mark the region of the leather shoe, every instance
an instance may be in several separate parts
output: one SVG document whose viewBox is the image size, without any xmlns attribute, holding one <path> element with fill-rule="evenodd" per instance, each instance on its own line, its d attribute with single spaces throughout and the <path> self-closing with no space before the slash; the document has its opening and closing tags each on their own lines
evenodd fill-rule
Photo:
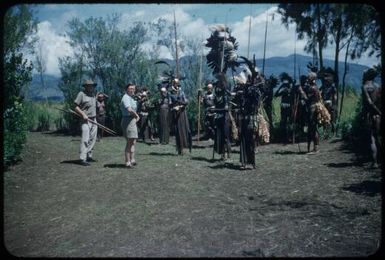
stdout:
<svg viewBox="0 0 385 260">
<path fill-rule="evenodd" d="M 85 166 L 90 166 L 90 163 L 86 161 L 82 161 L 81 160 L 80 165 Z"/>
<path fill-rule="evenodd" d="M 90 157 L 91 158 L 87 158 L 87 162 L 97 162 L 97 160 Z"/>
</svg>

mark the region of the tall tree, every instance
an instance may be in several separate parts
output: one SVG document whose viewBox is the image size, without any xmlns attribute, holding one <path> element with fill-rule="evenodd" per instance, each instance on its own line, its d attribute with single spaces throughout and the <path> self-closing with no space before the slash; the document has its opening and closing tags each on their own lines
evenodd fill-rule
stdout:
<svg viewBox="0 0 385 260">
<path fill-rule="evenodd" d="M 297 23 L 297 28 L 298 38 L 302 40 L 306 34 L 309 39 L 305 47 L 305 51 L 315 50 L 315 43 L 317 43 L 320 66 L 321 71 L 323 67 L 322 49 L 326 48 L 328 41 L 335 46 L 334 58 L 335 84 L 337 88 L 337 103 L 339 103 L 340 87 L 339 76 L 339 57 L 341 52 L 345 47 L 345 70 L 344 75 L 346 76 L 348 54 L 351 59 L 359 58 L 364 52 L 369 52 L 369 56 L 374 54 L 378 57 L 381 53 L 380 44 L 380 28 L 379 13 L 371 6 L 363 4 L 280 4 L 278 11 L 282 16 L 282 22 L 286 27 L 291 23 Z M 342 94 L 343 98 L 345 88 L 345 78 L 343 79 Z M 342 108 L 342 98 L 340 106 L 340 111 Z"/>
<path fill-rule="evenodd" d="M 26 140 L 27 124 L 23 103 L 22 90 L 32 79 L 32 63 L 24 58 L 23 52 L 32 52 L 35 39 L 32 37 L 36 31 L 36 26 L 37 22 L 33 17 L 33 12 L 27 5 L 16 5 L 7 10 L 3 19 L 4 25 L 3 45 L 4 49 L 3 58 L 4 93 L 3 97 L 4 141 L 4 152 L 3 159 L 6 166 L 20 159 L 20 153 Z"/>
<path fill-rule="evenodd" d="M 343 100 L 345 93 L 345 79 L 348 69 L 347 61 L 349 56 L 353 60 L 360 57 L 365 52 L 369 51 L 368 56 L 376 55 L 376 57 L 379 57 L 381 53 L 381 38 L 379 14 L 374 7 L 364 4 L 347 4 L 343 6 L 342 12 L 339 15 L 345 22 L 343 31 L 346 37 L 343 40 L 341 44 L 341 50 L 345 47 L 345 62 L 342 86 L 340 108 L 339 114 L 341 115 L 343 106 Z M 356 11 L 360 9 L 360 13 Z"/>
<path fill-rule="evenodd" d="M 74 48 L 76 57 L 82 57 L 82 62 L 84 68 L 82 77 L 90 77 L 99 82 L 97 87 L 99 91 L 104 91 L 109 97 L 106 102 L 108 119 L 106 123 L 114 129 L 120 129 L 120 110 L 115 104 L 119 102 L 125 86 L 128 82 L 132 82 L 136 84 L 143 84 L 149 77 L 145 67 L 146 57 L 141 47 L 147 38 L 147 30 L 142 22 L 135 23 L 127 29 L 119 29 L 120 15 L 114 14 L 106 19 L 90 17 L 83 22 L 76 18 L 72 20 L 68 23 L 69 29 L 67 33 L 70 38 L 70 44 Z"/>
<path fill-rule="evenodd" d="M 325 5 L 317 4 L 297 4 L 291 3 L 289 4 L 279 4 L 277 12 L 282 15 L 282 23 L 288 28 L 289 24 L 294 23 L 296 24 L 296 31 L 298 34 L 298 39 L 303 39 L 307 36 L 308 41 L 305 47 L 305 51 L 312 52 L 316 50 L 316 44 L 318 48 L 319 63 L 321 68 L 323 67 L 323 49 L 326 48 L 328 42 L 327 39 L 327 35 L 328 15 L 325 11 Z"/>
</svg>

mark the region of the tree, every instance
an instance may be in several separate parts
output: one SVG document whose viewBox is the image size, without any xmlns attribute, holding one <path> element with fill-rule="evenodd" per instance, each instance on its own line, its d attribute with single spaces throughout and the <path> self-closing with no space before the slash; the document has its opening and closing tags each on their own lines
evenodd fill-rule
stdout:
<svg viewBox="0 0 385 260">
<path fill-rule="evenodd" d="M 335 77 L 334 81 L 338 90 L 340 90 L 339 73 L 339 55 L 345 47 L 345 68 L 342 89 L 342 96 L 340 104 L 340 114 L 342 108 L 344 92 L 345 92 L 345 78 L 347 71 L 347 59 L 349 55 L 351 59 L 359 58 L 364 52 L 369 51 L 369 56 L 375 54 L 378 58 L 381 52 L 380 43 L 380 25 L 379 14 L 372 6 L 361 4 L 280 4 L 278 11 L 282 16 L 282 22 L 287 28 L 290 23 L 296 23 L 297 27 L 296 31 L 299 39 L 303 39 L 305 34 L 309 39 L 304 50 L 310 52 L 315 50 L 315 45 L 317 42 L 320 65 L 320 70 L 323 70 L 322 51 L 326 46 L 328 42 L 335 45 L 334 64 Z M 340 91 L 337 91 L 337 103 L 339 103 L 339 97 Z"/>
<path fill-rule="evenodd" d="M 64 109 L 69 109 L 67 108 L 73 109 L 75 99 L 79 91 L 81 90 L 82 78 L 84 71 L 84 65 L 82 59 L 82 55 L 74 58 L 67 57 L 59 59 L 59 66 L 61 73 L 61 79 L 58 85 L 59 89 L 63 92 L 64 98 Z M 78 133 L 80 129 L 78 127 L 78 118 L 69 113 L 65 113 L 64 118 L 66 123 L 65 127 L 74 135 Z"/>
<path fill-rule="evenodd" d="M 289 24 L 294 23 L 296 24 L 296 31 L 298 35 L 298 39 L 302 39 L 306 37 L 309 39 L 305 47 L 305 51 L 310 52 L 316 53 L 316 48 L 318 47 L 319 64 L 322 69 L 323 65 L 323 49 L 327 47 L 327 27 L 329 20 L 328 13 L 325 11 L 326 5 L 322 4 L 279 4 L 277 12 L 282 15 L 282 23 L 288 28 Z"/>
<path fill-rule="evenodd" d="M 120 101 L 125 85 L 129 82 L 142 84 L 148 81 L 149 77 L 149 73 L 145 73 L 146 58 L 141 46 L 146 39 L 147 30 L 142 22 L 135 23 L 126 30 L 119 30 L 120 15 L 115 14 L 105 19 L 91 17 L 82 22 L 78 18 L 73 19 L 68 23 L 69 29 L 67 33 L 70 39 L 70 43 L 75 51 L 75 57 L 81 58 L 82 70 L 82 74 L 79 78 L 90 77 L 98 82 L 97 90 L 105 92 L 109 97 L 106 102 L 107 110 L 107 120 L 106 124 L 113 129 L 120 129 L 120 110 L 117 105 Z"/>
<path fill-rule="evenodd" d="M 3 39 L 4 47 L 3 67 L 4 85 L 3 107 L 4 111 L 3 115 L 4 123 L 4 153 L 3 158 L 6 166 L 20 160 L 20 154 L 27 137 L 27 119 L 25 115 L 23 100 L 21 93 L 22 88 L 28 84 L 32 79 L 32 65 L 23 55 L 23 51 L 32 51 L 35 40 L 31 36 L 35 33 L 37 21 L 33 19 L 33 15 L 31 9 L 25 5 L 16 5 L 7 10 L 4 17 L 4 35 Z"/>
</svg>

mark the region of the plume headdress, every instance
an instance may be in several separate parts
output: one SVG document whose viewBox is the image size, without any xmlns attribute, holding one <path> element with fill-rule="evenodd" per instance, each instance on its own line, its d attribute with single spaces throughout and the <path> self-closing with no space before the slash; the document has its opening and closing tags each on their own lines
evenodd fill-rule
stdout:
<svg viewBox="0 0 385 260">
<path fill-rule="evenodd" d="M 165 61 L 158 61 L 153 64 L 164 64 L 167 66 L 168 70 L 164 70 L 162 74 L 159 77 L 160 84 L 159 82 L 158 87 L 159 91 L 162 87 L 165 87 L 167 90 L 169 87 L 173 87 L 174 83 L 180 84 L 180 80 L 182 80 L 186 78 L 184 77 L 178 77 L 176 76 L 171 68 L 170 64 Z"/>
<path fill-rule="evenodd" d="M 236 51 L 238 47 L 236 40 L 231 34 L 229 28 L 222 24 L 221 24 L 210 27 L 210 29 L 212 32 L 205 45 L 207 47 L 212 48 L 209 52 L 206 57 L 208 66 L 212 69 L 214 75 L 222 72 L 226 73 L 228 67 L 231 67 L 234 72 L 236 66 L 238 66 L 237 60 L 238 56 L 237 57 Z"/>
</svg>

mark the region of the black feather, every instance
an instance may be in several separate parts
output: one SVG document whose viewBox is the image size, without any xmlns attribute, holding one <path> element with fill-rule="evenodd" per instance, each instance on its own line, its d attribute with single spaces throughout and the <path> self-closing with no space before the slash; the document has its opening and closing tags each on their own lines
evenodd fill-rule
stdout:
<svg viewBox="0 0 385 260">
<path fill-rule="evenodd" d="M 169 67 L 171 66 L 165 61 L 158 61 L 153 64 L 164 64 L 168 66 Z"/>
</svg>

